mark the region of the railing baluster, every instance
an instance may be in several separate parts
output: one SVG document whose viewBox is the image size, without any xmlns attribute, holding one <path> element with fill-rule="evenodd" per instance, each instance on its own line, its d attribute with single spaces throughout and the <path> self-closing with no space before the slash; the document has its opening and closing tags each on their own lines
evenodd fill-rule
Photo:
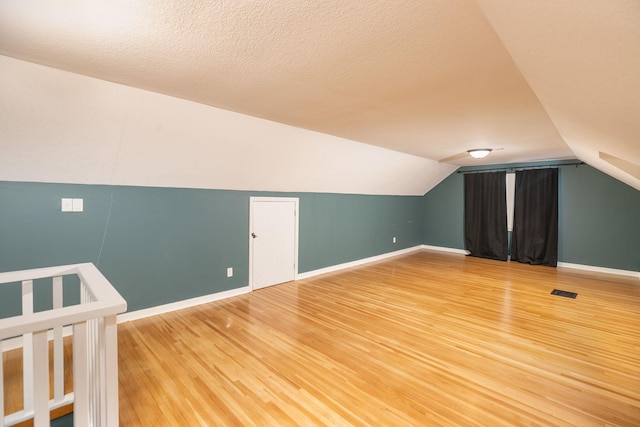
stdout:
<svg viewBox="0 0 640 427">
<path fill-rule="evenodd" d="M 33 411 L 34 407 L 33 395 L 34 391 L 34 372 L 30 369 L 23 368 L 23 405 L 25 413 Z M 22 281 L 22 315 L 31 314 L 34 312 L 33 299 L 33 280 Z M 23 367 L 29 366 L 33 366 L 33 333 L 27 333 L 23 335 Z"/>
<path fill-rule="evenodd" d="M 74 356 L 73 369 L 74 397 L 74 414 L 73 418 L 75 426 L 85 426 L 89 425 L 89 382 L 88 378 L 87 329 L 87 322 L 74 324 L 73 329 L 73 358 Z"/>
<path fill-rule="evenodd" d="M 96 363 L 96 339 L 95 335 L 96 323 L 96 319 L 91 319 L 87 321 L 87 364 L 88 370 L 87 374 L 88 388 L 88 415 L 91 425 L 96 425 L 96 419 L 97 403 L 96 399 L 97 389 L 100 385 L 96 380 L 96 374 L 97 370 Z M 91 302 L 91 297 L 87 288 L 81 283 L 83 291 L 83 295 L 82 299 L 85 304 Z"/>
<path fill-rule="evenodd" d="M 53 329 L 54 341 L 53 342 L 54 383 L 54 402 L 61 402 L 64 398 L 64 359 L 63 326 L 61 325 Z M 57 276 L 53 278 L 53 309 L 62 308 L 63 306 L 63 280 L 62 276 Z"/>
<path fill-rule="evenodd" d="M 101 318 L 97 319 L 96 328 L 96 339 L 97 337 L 96 346 L 97 366 L 98 368 L 96 374 L 97 383 L 101 385 L 96 391 L 96 397 L 98 404 L 99 412 L 98 410 L 100 425 L 107 425 L 106 421 L 107 417 L 106 410 L 106 398 L 105 394 L 106 380 L 106 373 L 105 346 L 105 318 Z"/>
<path fill-rule="evenodd" d="M 100 386 L 96 379 L 98 370 L 96 364 L 96 339 L 95 335 L 96 325 L 96 319 L 92 319 L 87 322 L 89 335 L 88 337 L 89 375 L 90 405 L 89 415 L 92 422 L 95 426 L 97 407 L 97 403 L 96 396 L 98 387 Z"/>
<path fill-rule="evenodd" d="M 95 319 L 94 332 L 94 354 L 95 360 L 94 367 L 95 383 L 97 386 L 95 390 L 95 401 L 96 405 L 95 420 L 98 425 L 104 425 L 103 421 L 101 420 L 103 416 L 103 403 L 102 398 L 104 383 L 103 371 L 104 367 L 101 352 L 104 346 L 102 341 L 104 337 L 102 333 L 103 318 L 98 319 Z"/>
<path fill-rule="evenodd" d="M 0 339 L 0 427 L 5 427 L 5 421 L 4 398 L 4 376 L 3 369 L 4 351 L 3 347 L 4 341 Z"/>
<path fill-rule="evenodd" d="M 96 406 L 95 419 L 97 425 L 105 425 L 104 403 L 103 400 L 104 376 L 104 367 L 102 353 L 104 346 L 104 337 L 102 329 L 103 325 L 103 318 L 95 319 L 94 330 L 94 353 L 95 361 L 94 366 L 95 370 L 94 374 L 95 378 L 95 384 L 98 386 L 94 389 Z"/>
<path fill-rule="evenodd" d="M 119 423 L 118 388 L 118 350 L 117 327 L 117 317 L 114 315 L 105 317 L 104 322 L 104 350 L 102 353 L 104 356 L 105 376 L 104 381 L 104 391 L 106 402 L 105 406 L 106 420 L 106 425 L 110 427 L 118 427 Z"/>
<path fill-rule="evenodd" d="M 32 371 L 34 376 L 34 427 L 48 427 L 50 423 L 49 404 L 49 358 L 47 332 L 46 330 L 33 333 L 34 362 Z"/>
</svg>

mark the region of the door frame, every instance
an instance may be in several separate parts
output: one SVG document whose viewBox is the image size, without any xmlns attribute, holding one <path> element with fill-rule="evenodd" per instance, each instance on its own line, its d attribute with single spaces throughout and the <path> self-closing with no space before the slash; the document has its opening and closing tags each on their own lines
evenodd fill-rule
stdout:
<svg viewBox="0 0 640 427">
<path fill-rule="evenodd" d="M 254 291 L 253 282 L 253 244 L 254 239 L 252 237 L 253 229 L 252 231 L 254 216 L 254 203 L 259 202 L 293 202 L 295 211 L 294 230 L 294 280 L 297 280 L 298 276 L 298 264 L 299 222 L 299 198 L 291 197 L 252 197 L 249 198 L 249 231 L 248 235 L 249 247 L 249 287 L 250 291 Z"/>
</svg>

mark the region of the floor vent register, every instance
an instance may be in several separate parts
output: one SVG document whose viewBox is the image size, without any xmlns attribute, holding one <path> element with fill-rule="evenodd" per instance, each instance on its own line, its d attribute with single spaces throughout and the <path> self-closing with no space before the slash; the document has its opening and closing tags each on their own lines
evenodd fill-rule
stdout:
<svg viewBox="0 0 640 427">
<path fill-rule="evenodd" d="M 551 293 L 552 295 L 556 295 L 564 297 L 576 299 L 577 293 L 554 289 Z"/>
</svg>

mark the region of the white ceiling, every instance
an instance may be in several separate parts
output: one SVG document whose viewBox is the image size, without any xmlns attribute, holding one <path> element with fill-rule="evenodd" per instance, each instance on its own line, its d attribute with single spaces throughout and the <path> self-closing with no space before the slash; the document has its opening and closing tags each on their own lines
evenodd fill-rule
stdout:
<svg viewBox="0 0 640 427">
<path fill-rule="evenodd" d="M 0 0 L 0 54 L 7 56 L 278 122 L 437 161 L 445 159 L 456 165 L 520 162 L 577 157 L 640 190 L 640 0 L 544 0 L 457 0 L 413 1 L 339 0 L 310 2 L 299 0 L 172 1 L 110 0 Z M 498 149 L 481 162 L 460 154 L 468 149 L 483 147 Z"/>
</svg>

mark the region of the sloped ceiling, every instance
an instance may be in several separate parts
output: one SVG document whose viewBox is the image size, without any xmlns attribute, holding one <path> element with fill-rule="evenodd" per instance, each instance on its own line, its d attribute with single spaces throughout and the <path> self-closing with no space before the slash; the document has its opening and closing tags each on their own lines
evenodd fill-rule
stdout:
<svg viewBox="0 0 640 427">
<path fill-rule="evenodd" d="M 604 2 L 596 0 L 575 1 L 477 0 L 479 4 L 532 89 L 536 94 L 564 140 L 576 156 L 588 163 L 640 190 L 640 64 L 640 2 L 636 0 L 617 0 Z M 624 159 L 618 163 L 615 158 Z"/>
<path fill-rule="evenodd" d="M 187 100 L 426 159 L 424 166 L 442 178 L 458 165 L 522 162 L 577 157 L 640 190 L 640 179 L 634 167 L 640 163 L 640 3 L 636 0 L 581 1 L 473 0 L 362 1 L 342 0 L 311 2 L 298 0 L 224 1 L 140 1 L 0 0 L 0 54 L 7 56 Z M 481 162 L 464 155 L 466 149 L 492 147 L 492 154 Z M 611 157 L 625 160 L 625 164 L 610 161 Z"/>
</svg>

